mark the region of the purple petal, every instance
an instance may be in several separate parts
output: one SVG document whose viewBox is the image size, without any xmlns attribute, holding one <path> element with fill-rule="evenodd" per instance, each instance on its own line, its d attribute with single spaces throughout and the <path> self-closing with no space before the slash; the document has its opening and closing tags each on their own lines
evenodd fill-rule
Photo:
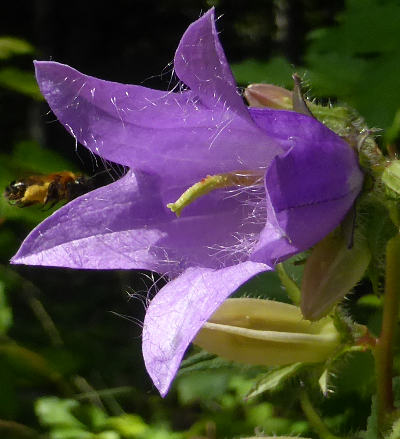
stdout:
<svg viewBox="0 0 400 439">
<path fill-rule="evenodd" d="M 215 25 L 214 7 L 199 19 L 190 25 L 183 36 L 177 49 L 174 60 L 174 67 L 177 75 L 191 90 L 194 94 L 198 96 L 203 104 L 211 109 L 218 108 L 233 111 L 247 120 L 251 120 L 247 109 L 241 97 L 237 91 L 237 86 L 221 45 Z"/>
<path fill-rule="evenodd" d="M 283 156 L 276 157 L 267 172 L 265 180 L 267 199 L 267 223 L 251 256 L 251 260 L 264 262 L 272 265 L 298 252 L 303 251 L 315 244 L 340 224 L 346 214 L 353 204 L 362 187 L 363 175 L 358 166 L 357 158 L 351 147 L 325 127 L 316 132 L 317 139 L 306 140 L 297 138 L 291 139 L 293 147 Z M 320 135 L 326 130 L 325 139 Z"/>
<path fill-rule="evenodd" d="M 266 168 L 276 153 L 281 151 L 279 144 L 265 134 L 251 121 L 247 121 L 225 108 L 208 109 L 195 98 L 191 92 L 178 93 L 158 91 L 138 86 L 121 84 L 100 80 L 83 74 L 68 66 L 52 62 L 36 62 L 36 75 L 42 93 L 56 116 L 77 141 L 102 158 L 147 172 L 162 174 L 165 180 L 190 185 L 209 174 L 216 174 L 234 170 Z"/>
<path fill-rule="evenodd" d="M 287 151 L 294 146 L 295 139 L 301 139 L 312 144 L 310 147 L 316 153 L 321 143 L 325 143 L 329 141 L 334 143 L 338 142 L 338 136 L 324 125 L 315 119 L 305 115 L 292 111 L 282 110 L 278 110 L 267 108 L 257 108 L 249 107 L 248 110 L 254 122 L 269 136 L 278 140 L 282 148 Z"/>
<path fill-rule="evenodd" d="M 182 215 L 179 219 L 165 207 L 168 202 L 163 199 L 162 188 L 157 177 L 146 174 L 129 172 L 125 177 L 105 187 L 100 188 L 73 201 L 57 211 L 34 230 L 26 239 L 11 263 L 93 269 L 147 269 L 172 275 L 183 270 L 188 265 L 200 265 L 213 268 L 247 259 L 249 251 L 245 244 L 238 248 L 238 240 L 250 235 L 256 237 L 262 228 L 262 222 L 246 221 L 254 207 L 248 203 L 246 194 L 230 197 L 223 191 L 215 191 L 185 209 Z"/>
<path fill-rule="evenodd" d="M 199 268 L 190 268 L 183 274 L 163 287 L 151 302 L 146 314 L 143 329 L 143 354 L 147 370 L 162 396 L 166 394 L 187 348 L 203 325 L 225 299 L 244 283 L 255 275 L 271 269 L 266 264 L 247 262 L 237 265 L 218 270 Z"/>
</svg>

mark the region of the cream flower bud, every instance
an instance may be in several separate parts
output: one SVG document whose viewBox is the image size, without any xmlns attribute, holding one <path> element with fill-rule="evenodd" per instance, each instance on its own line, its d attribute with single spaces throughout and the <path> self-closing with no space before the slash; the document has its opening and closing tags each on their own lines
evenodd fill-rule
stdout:
<svg viewBox="0 0 400 439">
<path fill-rule="evenodd" d="M 245 89 L 244 94 L 245 97 L 251 107 L 257 107 L 262 108 L 266 107 L 270 108 L 291 110 L 293 107 L 293 96 L 292 92 L 284 88 L 270 84 L 261 84 L 251 84 Z"/>
<path fill-rule="evenodd" d="M 274 366 L 300 362 L 320 362 L 326 360 L 338 347 L 340 343 L 340 336 L 329 316 L 317 322 L 311 322 L 304 319 L 299 307 L 275 301 L 247 298 L 240 299 L 228 299 L 221 305 L 199 332 L 194 343 L 209 352 L 214 353 L 226 359 L 254 365 L 265 365 Z"/>
</svg>

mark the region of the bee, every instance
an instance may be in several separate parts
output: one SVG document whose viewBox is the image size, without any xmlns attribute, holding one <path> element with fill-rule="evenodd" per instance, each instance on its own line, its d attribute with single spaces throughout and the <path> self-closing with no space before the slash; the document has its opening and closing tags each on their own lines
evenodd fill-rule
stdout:
<svg viewBox="0 0 400 439">
<path fill-rule="evenodd" d="M 68 171 L 57 172 L 46 175 L 34 175 L 11 182 L 6 188 L 4 194 L 5 198 L 11 203 L 19 207 L 26 207 L 36 204 L 49 205 L 49 209 L 61 201 L 69 201 L 94 189 L 93 179 Z"/>
</svg>

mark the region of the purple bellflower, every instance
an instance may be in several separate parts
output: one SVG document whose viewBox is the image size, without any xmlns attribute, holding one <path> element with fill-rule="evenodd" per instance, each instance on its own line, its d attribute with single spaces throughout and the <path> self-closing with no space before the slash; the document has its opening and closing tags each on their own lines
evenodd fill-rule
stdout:
<svg viewBox="0 0 400 439">
<path fill-rule="evenodd" d="M 143 328 L 143 354 L 148 372 L 162 395 L 166 394 L 186 349 L 203 325 L 223 301 L 251 277 L 273 268 L 276 263 L 313 245 L 338 226 L 360 191 L 363 179 L 354 151 L 338 136 L 313 118 L 290 111 L 246 107 L 238 91 L 215 28 L 214 10 L 211 9 L 186 30 L 175 53 L 174 70 L 183 85 L 172 91 L 159 91 L 139 86 L 114 83 L 87 76 L 68 66 L 53 62 L 35 62 L 36 74 L 40 89 L 55 115 L 78 142 L 100 157 L 129 167 L 130 171 L 120 180 L 78 198 L 57 211 L 32 231 L 11 261 L 15 264 L 23 264 L 92 269 L 129 269 L 152 270 L 168 276 L 172 281 L 162 288 L 149 305 Z M 252 184 L 215 189 L 200 197 L 184 208 L 179 219 L 167 208 L 167 204 L 175 201 L 188 189 L 209 175 L 253 176 Z"/>
</svg>

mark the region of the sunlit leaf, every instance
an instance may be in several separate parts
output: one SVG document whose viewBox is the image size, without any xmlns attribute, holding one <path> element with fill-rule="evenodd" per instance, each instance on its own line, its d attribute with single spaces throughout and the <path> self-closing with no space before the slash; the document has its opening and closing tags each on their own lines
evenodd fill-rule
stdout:
<svg viewBox="0 0 400 439">
<path fill-rule="evenodd" d="M 270 61 L 261 61 L 250 59 L 244 61 L 240 63 L 231 65 L 233 71 L 236 79 L 239 84 L 260 83 L 270 83 L 287 88 L 292 88 L 293 86 L 292 74 L 296 71 L 301 74 L 304 72 L 304 69 L 295 69 L 288 61 L 281 57 L 270 58 Z"/>
<path fill-rule="evenodd" d="M 120 416 L 110 417 L 107 422 L 107 425 L 115 430 L 119 433 L 124 437 L 130 438 L 134 438 L 146 432 L 148 426 L 143 420 L 140 416 L 132 414 L 125 414 Z"/>
<path fill-rule="evenodd" d="M 43 100 L 43 97 L 40 92 L 38 86 L 34 77 L 33 73 L 24 71 L 13 67 L 8 67 L 6 68 L 0 69 L 0 86 L 10 89 L 17 92 L 28 96 L 36 100 Z"/>
<path fill-rule="evenodd" d="M 26 41 L 22 39 L 10 36 L 4 36 L 0 38 L 0 59 L 6 59 L 11 57 L 15 55 L 22 55 L 31 53 L 34 51 L 34 47 Z"/>
<path fill-rule="evenodd" d="M 319 29 L 310 35 L 310 43 L 305 58 L 312 86 L 313 94 L 321 96 L 338 97 L 345 102 L 356 108 L 366 119 L 369 124 L 383 128 L 390 126 L 397 110 L 400 97 L 400 78 L 398 74 L 400 67 L 400 47 L 398 43 L 400 36 L 400 28 L 398 24 L 400 19 L 400 4 L 396 2 L 375 0 L 347 0 L 346 5 L 346 11 L 337 17 L 337 25 L 329 28 Z"/>
<path fill-rule="evenodd" d="M 178 392 L 179 399 L 181 403 L 186 404 L 199 400 L 203 401 L 212 399 L 223 394 L 227 389 L 229 382 L 229 376 L 223 371 L 206 372 L 198 372 L 180 377 L 176 384 Z"/>
<path fill-rule="evenodd" d="M 71 399 L 62 399 L 55 397 L 45 397 L 37 400 L 35 406 L 35 411 L 41 424 L 48 427 L 55 426 L 60 426 L 76 428 L 81 428 L 84 426 L 70 411 L 79 407 L 79 402 Z"/>
</svg>

